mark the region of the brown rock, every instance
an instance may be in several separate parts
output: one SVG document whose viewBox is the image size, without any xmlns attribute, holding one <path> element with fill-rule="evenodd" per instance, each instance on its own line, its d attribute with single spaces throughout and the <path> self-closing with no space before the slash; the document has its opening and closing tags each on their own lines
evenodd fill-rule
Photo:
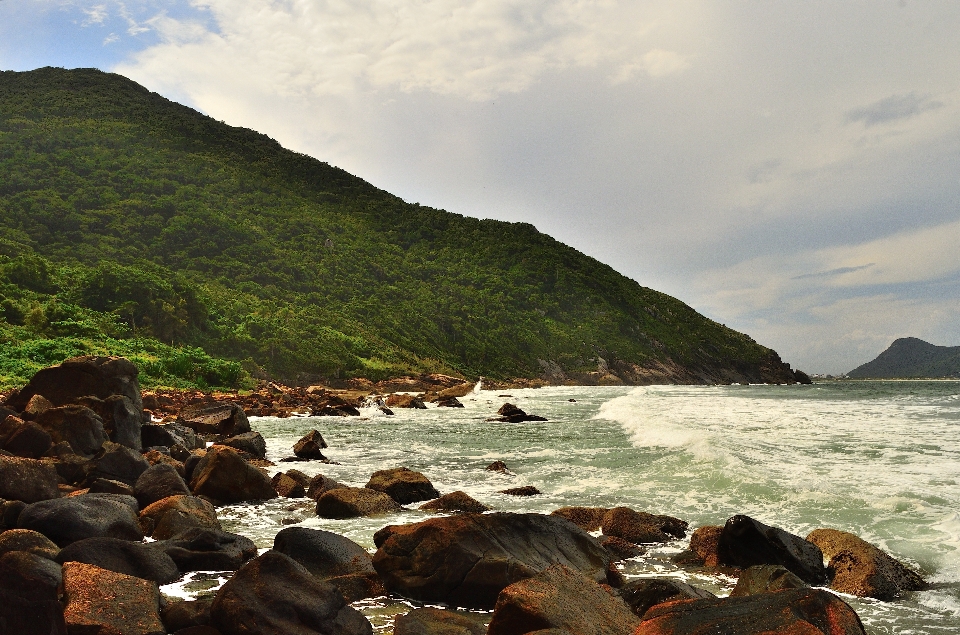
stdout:
<svg viewBox="0 0 960 635">
<path fill-rule="evenodd" d="M 426 409 L 426 406 L 421 396 L 417 395 L 404 394 L 400 393 L 394 393 L 389 395 L 386 401 L 386 406 L 389 408 L 403 408 Z"/>
<path fill-rule="evenodd" d="M 206 402 L 188 406 L 182 409 L 176 422 L 185 425 L 200 434 L 214 434 L 230 436 L 251 432 L 249 422 L 242 407 L 238 404 L 231 402 Z"/>
<path fill-rule="evenodd" d="M 28 421 L 19 426 L 6 440 L 3 444 L 3 449 L 18 457 L 37 459 L 45 455 L 52 445 L 52 438 L 46 430 L 33 421 Z"/>
<path fill-rule="evenodd" d="M 499 491 L 499 493 L 515 496 L 520 496 L 522 497 L 540 495 L 542 494 L 539 489 L 533 486 L 519 486 L 521 487 L 511 488 Z"/>
<path fill-rule="evenodd" d="M 806 588 L 810 586 L 784 567 L 779 565 L 755 565 L 743 570 L 740 575 L 736 587 L 730 592 L 730 597 L 738 597 L 763 593 L 774 592 L 786 589 Z"/>
<path fill-rule="evenodd" d="M 328 477 L 319 474 L 311 478 L 307 486 L 307 497 L 314 500 L 318 500 L 325 492 L 335 489 L 339 489 L 347 487 L 347 486 Z"/>
<path fill-rule="evenodd" d="M 50 499 L 59 498 L 58 475 L 54 466 L 48 463 L 33 459 L 14 457 L 0 456 L 0 498 L 8 500 L 19 500 L 29 504 Z"/>
<path fill-rule="evenodd" d="M 213 505 L 207 501 L 193 496 L 181 495 L 175 495 L 158 501 L 143 509 L 140 513 L 140 524 L 144 531 L 157 540 L 166 540 L 175 536 L 190 528 L 208 528 L 218 530 L 222 529 Z"/>
<path fill-rule="evenodd" d="M 404 615 L 396 615 L 394 623 L 393 635 L 485 635 L 487 627 L 482 616 L 472 613 L 464 613 L 451 610 L 445 610 L 429 607 L 423 607 L 415 609 Z"/>
<path fill-rule="evenodd" d="M 284 473 L 279 472 L 272 477 L 271 482 L 275 490 L 279 496 L 290 498 L 301 498 L 306 497 L 306 492 L 303 485 Z"/>
<path fill-rule="evenodd" d="M 377 471 L 373 473 L 365 488 L 385 493 L 402 505 L 437 498 L 441 495 L 424 474 L 404 467 L 390 469 Z"/>
<path fill-rule="evenodd" d="M 213 597 L 189 601 L 169 602 L 161 611 L 161 618 L 169 632 L 178 632 L 184 629 L 197 626 L 208 626 L 211 618 L 210 613 Z"/>
<path fill-rule="evenodd" d="M 503 473 L 508 472 L 508 467 L 503 461 L 497 460 L 490 464 L 485 469 L 489 471 L 493 471 Z"/>
<path fill-rule="evenodd" d="M 320 432 L 315 429 L 300 439 L 293 447 L 294 454 L 298 457 L 316 460 L 327 460 L 321 451 L 328 447 Z"/>
<path fill-rule="evenodd" d="M 83 356 L 66 360 L 58 365 L 43 369 L 34 375 L 28 384 L 9 400 L 7 405 L 21 411 L 35 394 L 41 394 L 55 406 L 61 406 L 76 402 L 79 398 L 90 395 L 103 399 L 113 395 L 124 395 L 130 399 L 137 411 L 141 411 L 143 407 L 137 376 L 139 372 L 133 363 L 123 357 L 109 357 Z"/>
<path fill-rule="evenodd" d="M 275 538 L 273 549 L 292 558 L 318 579 L 328 581 L 340 590 L 349 603 L 354 601 L 375 595 L 381 595 L 385 592 L 372 563 L 372 558 L 364 548 L 345 537 L 331 532 L 300 527 L 290 527 L 280 531 Z"/>
<path fill-rule="evenodd" d="M 39 532 L 25 529 L 10 529 L 0 534 L 0 555 L 12 551 L 22 551 L 34 554 L 51 560 L 55 559 L 60 550 L 56 544 Z"/>
<path fill-rule="evenodd" d="M 217 444 L 231 447 L 247 454 L 253 457 L 261 459 L 265 458 L 266 450 L 266 444 L 261 434 L 258 432 L 251 431 L 230 437 Z"/>
<path fill-rule="evenodd" d="M 723 527 L 719 526 L 703 526 L 695 530 L 691 536 L 690 543 L 690 548 L 703 562 L 705 567 L 718 567 L 719 563 L 717 547 Z"/>
<path fill-rule="evenodd" d="M 560 565 L 554 565 L 534 577 L 517 582 L 505 588 L 499 595 L 487 633 L 489 635 L 523 635 L 532 631 L 555 628 L 582 635 L 630 635 L 639 624 L 639 620 L 621 599 L 613 596 L 593 580 L 576 571 Z"/>
<path fill-rule="evenodd" d="M 100 635 L 165 635 L 166 629 L 160 619 L 159 610 L 160 594 L 156 583 L 77 562 L 69 562 L 63 565 L 63 579 L 65 602 L 64 617 L 70 633 L 96 633 Z"/>
<path fill-rule="evenodd" d="M 714 599 L 716 596 L 709 592 L 676 580 L 660 578 L 641 578 L 624 585 L 620 590 L 620 596 L 636 616 L 641 617 L 653 606 L 666 602 L 694 599 Z"/>
<path fill-rule="evenodd" d="M 580 527 L 586 531 L 596 531 L 600 530 L 603 518 L 609 510 L 608 508 L 594 507 L 575 507 L 563 507 L 553 511 L 551 515 L 558 516 L 566 519 Z"/>
<path fill-rule="evenodd" d="M 235 571 L 245 562 L 257 555 L 258 549 L 250 539 L 240 535 L 209 528 L 192 527 L 181 532 L 170 539 L 153 543 L 152 547 L 163 551 L 174 561 L 181 572 L 198 571 Z"/>
<path fill-rule="evenodd" d="M 736 566 L 742 568 L 762 564 L 775 564 L 782 565 L 809 584 L 818 585 L 826 580 L 826 571 L 823 565 L 823 555 L 819 548 L 812 543 L 779 528 L 766 525 L 748 516 L 737 515 L 728 519 L 720 535 L 717 547 L 718 557 L 721 564 Z"/>
<path fill-rule="evenodd" d="M 601 546 L 609 552 L 615 561 L 620 561 L 636 557 L 645 554 L 646 550 L 638 545 L 617 537 L 611 536 L 606 536 L 600 542 Z"/>
<path fill-rule="evenodd" d="M 140 475 L 134 485 L 134 493 L 141 510 L 156 502 L 171 496 L 182 495 L 189 495 L 190 491 L 175 467 L 166 463 L 159 462 L 154 464 Z"/>
<path fill-rule="evenodd" d="M 234 449 L 222 446 L 212 446 L 198 464 L 194 470 L 190 486 L 191 491 L 196 495 L 208 496 L 212 499 L 226 503 L 234 503 L 252 500 L 264 500 L 278 497 L 265 473 L 245 462 Z"/>
<path fill-rule="evenodd" d="M 481 513 L 485 511 L 489 511 L 491 508 L 474 499 L 462 491 L 456 491 L 440 497 L 424 504 L 419 507 L 420 510 L 431 511 L 476 513 Z"/>
<path fill-rule="evenodd" d="M 47 398 L 40 394 L 34 394 L 29 400 L 23 409 L 23 414 L 29 419 L 34 419 L 41 414 L 54 406 Z"/>
<path fill-rule="evenodd" d="M 377 515 L 398 512 L 403 509 L 395 500 L 386 494 L 371 489 L 344 487 L 327 491 L 317 499 L 316 514 L 321 517 L 338 519 Z"/>
<path fill-rule="evenodd" d="M 882 600 L 892 600 L 910 591 L 922 590 L 927 586 L 922 577 L 880 549 L 851 533 L 830 529 L 817 529 L 809 534 L 806 540 L 818 546 L 829 561 L 828 574 L 831 578 L 830 587 L 837 591 L 863 597 L 870 597 Z"/>
<path fill-rule="evenodd" d="M 639 512 L 626 507 L 618 507 L 610 510 L 603 516 L 601 529 L 604 535 L 615 536 L 634 543 L 642 543 L 665 542 L 678 538 L 683 538 L 687 527 L 687 523 L 679 519 L 667 516 L 650 514 L 645 512 Z"/>
<path fill-rule="evenodd" d="M 36 422 L 49 433 L 53 442 L 58 443 L 64 441 L 69 443 L 75 454 L 86 457 L 91 457 L 98 453 L 108 438 L 102 420 L 95 412 L 83 406 L 72 405 L 50 408 L 37 417 Z"/>
<path fill-rule="evenodd" d="M 151 466 L 159 464 L 165 464 L 172 467 L 182 476 L 184 475 L 185 471 L 183 463 L 164 452 L 157 450 L 152 450 L 143 454 L 144 459 L 148 461 Z"/>
</svg>

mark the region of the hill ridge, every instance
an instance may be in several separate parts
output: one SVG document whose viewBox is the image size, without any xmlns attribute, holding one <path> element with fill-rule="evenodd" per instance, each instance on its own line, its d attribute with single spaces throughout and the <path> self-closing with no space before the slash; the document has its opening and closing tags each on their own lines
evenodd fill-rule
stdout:
<svg viewBox="0 0 960 635">
<path fill-rule="evenodd" d="M 890 346 L 874 359 L 849 372 L 848 376 L 852 378 L 931 378 L 960 377 L 960 346 L 949 347 L 935 345 L 914 337 L 897 338 Z"/>
</svg>

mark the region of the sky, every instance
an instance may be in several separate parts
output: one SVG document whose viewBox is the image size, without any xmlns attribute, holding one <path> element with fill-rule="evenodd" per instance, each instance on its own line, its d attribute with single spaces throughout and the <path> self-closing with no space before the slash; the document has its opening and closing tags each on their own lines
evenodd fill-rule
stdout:
<svg viewBox="0 0 960 635">
<path fill-rule="evenodd" d="M 94 67 L 124 75 L 159 93 L 226 122 L 266 133 L 288 147 L 336 165 L 408 201 L 482 218 L 533 223 L 538 229 L 778 351 L 784 360 L 810 373 L 842 374 L 874 358 L 898 337 L 913 336 L 944 346 L 960 345 L 960 2 L 931 0 L 365 0 L 0 0 L 0 69 L 24 71 L 43 66 Z"/>
</svg>

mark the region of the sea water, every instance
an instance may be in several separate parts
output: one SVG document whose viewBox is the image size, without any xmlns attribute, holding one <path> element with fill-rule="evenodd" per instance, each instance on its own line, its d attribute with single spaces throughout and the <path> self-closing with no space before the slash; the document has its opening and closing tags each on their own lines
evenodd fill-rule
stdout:
<svg viewBox="0 0 960 635">
<path fill-rule="evenodd" d="M 722 524 L 733 514 L 744 514 L 802 536 L 821 526 L 855 533 L 924 573 L 932 588 L 890 603 L 842 596 L 858 613 L 871 634 L 940 634 L 960 632 L 960 382 L 844 382 L 798 386 L 732 386 L 570 387 L 478 392 L 461 399 L 465 408 L 398 409 L 393 417 L 371 410 L 361 417 L 255 418 L 250 422 L 267 440 L 268 456 L 281 469 L 297 468 L 309 475 L 320 473 L 352 486 L 363 486 L 374 470 L 403 466 L 425 473 L 442 493 L 461 490 L 498 511 L 547 513 L 561 506 L 623 506 L 686 519 L 691 527 Z M 224 529 L 249 536 L 263 549 L 269 548 L 277 532 L 287 525 L 320 528 L 345 535 L 373 552 L 373 533 L 385 525 L 418 522 L 434 515 L 409 506 L 406 512 L 372 518 L 333 520 L 316 518 L 310 500 L 279 499 L 262 504 L 236 505 L 219 509 Z M 721 595 L 729 593 L 736 581 L 727 577 L 687 571 L 673 564 L 670 557 L 687 547 L 687 539 L 650 547 L 646 555 L 621 563 L 626 577 L 659 576 L 679 579 Z M 314 462 L 280 463 L 298 438 L 317 428 L 331 446 L 325 452 L 337 465 Z M 390 633 L 393 616 L 414 605 L 399 598 L 381 598 L 357 603 L 379 632 Z M 166 593 L 194 596 L 223 584 L 224 574 L 194 574 L 187 582 L 163 588 Z M 505 401 L 550 421 L 513 424 L 487 421 Z M 516 498 L 498 491 L 533 484 L 542 495 Z M 494 460 L 505 461 L 510 473 L 488 472 L 485 467 Z"/>
</svg>

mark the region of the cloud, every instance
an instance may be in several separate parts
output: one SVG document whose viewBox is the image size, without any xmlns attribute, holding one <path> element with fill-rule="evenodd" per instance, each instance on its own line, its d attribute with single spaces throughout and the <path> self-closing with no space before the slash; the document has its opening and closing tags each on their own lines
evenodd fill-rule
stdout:
<svg viewBox="0 0 960 635">
<path fill-rule="evenodd" d="M 906 94 L 891 96 L 864 107 L 858 108 L 848 111 L 846 118 L 848 122 L 860 122 L 869 127 L 895 121 L 909 119 L 929 111 L 938 109 L 944 106 L 943 102 L 931 99 L 930 95 L 917 95 L 914 91 Z"/>
<path fill-rule="evenodd" d="M 875 263 L 867 263 L 869 264 L 849 267 L 842 267 L 826 271 L 799 275 L 792 278 L 794 280 L 798 280 L 812 278 L 821 278 L 835 276 L 850 273 L 871 267 L 875 265 Z"/>
<path fill-rule="evenodd" d="M 88 17 L 81 23 L 81 26 L 85 27 L 93 25 L 103 25 L 108 15 L 106 4 L 101 4 L 83 9 L 84 14 Z"/>
</svg>

